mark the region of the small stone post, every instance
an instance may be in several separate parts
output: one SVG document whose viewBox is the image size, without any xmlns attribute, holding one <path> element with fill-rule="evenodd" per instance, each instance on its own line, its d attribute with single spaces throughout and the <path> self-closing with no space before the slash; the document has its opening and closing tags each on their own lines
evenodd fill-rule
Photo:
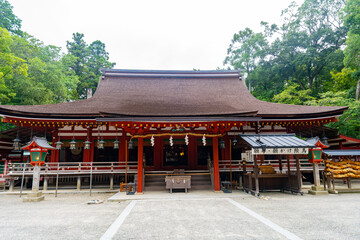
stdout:
<svg viewBox="0 0 360 240">
<path fill-rule="evenodd" d="M 110 179 L 110 190 L 113 190 L 114 188 L 114 178 L 111 174 Z"/>
<path fill-rule="evenodd" d="M 81 189 L 81 178 L 79 175 L 77 178 L 77 191 L 80 191 Z"/>
<path fill-rule="evenodd" d="M 314 162 L 313 165 L 313 170 L 314 184 L 309 191 L 309 193 L 315 195 L 324 194 L 328 194 L 328 191 L 325 191 L 323 186 L 320 185 L 320 178 L 319 167 L 317 162 Z"/>
<path fill-rule="evenodd" d="M 35 164 L 33 170 L 33 179 L 32 188 L 32 192 L 27 195 L 23 200 L 25 202 L 36 202 L 44 200 L 44 195 L 39 191 L 40 175 L 40 166 L 37 164 Z"/>
<path fill-rule="evenodd" d="M 316 187 L 320 186 L 320 180 L 319 167 L 317 162 L 314 162 L 313 165 L 313 172 L 314 182 L 314 186 Z"/>
<path fill-rule="evenodd" d="M 11 192 L 14 191 L 14 184 L 15 186 L 14 178 L 11 178 L 10 181 L 9 191 Z"/>
<path fill-rule="evenodd" d="M 48 189 L 48 177 L 44 177 L 43 190 L 43 191 L 47 191 Z"/>
</svg>

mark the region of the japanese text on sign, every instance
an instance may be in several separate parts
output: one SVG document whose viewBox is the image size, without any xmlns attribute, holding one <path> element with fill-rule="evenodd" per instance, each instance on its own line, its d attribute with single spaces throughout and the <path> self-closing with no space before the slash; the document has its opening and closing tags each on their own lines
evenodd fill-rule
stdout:
<svg viewBox="0 0 360 240">
<path fill-rule="evenodd" d="M 266 148 L 265 151 L 261 148 L 253 148 L 252 150 L 252 154 L 265 155 L 280 155 L 297 154 L 308 154 L 308 148 Z"/>
</svg>

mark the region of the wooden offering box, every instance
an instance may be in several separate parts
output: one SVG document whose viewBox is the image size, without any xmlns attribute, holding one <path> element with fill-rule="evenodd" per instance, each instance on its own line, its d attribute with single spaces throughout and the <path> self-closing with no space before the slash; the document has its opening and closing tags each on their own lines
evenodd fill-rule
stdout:
<svg viewBox="0 0 360 240">
<path fill-rule="evenodd" d="M 186 192 L 188 191 L 186 190 L 191 188 L 191 176 L 166 176 L 165 180 L 166 184 L 166 189 L 170 189 L 170 193 L 172 193 L 172 189 L 185 189 L 185 193 Z"/>
</svg>

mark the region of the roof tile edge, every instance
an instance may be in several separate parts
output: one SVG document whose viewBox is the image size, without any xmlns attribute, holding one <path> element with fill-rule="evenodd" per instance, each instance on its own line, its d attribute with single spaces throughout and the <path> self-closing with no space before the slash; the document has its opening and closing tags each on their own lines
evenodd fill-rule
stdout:
<svg viewBox="0 0 360 240">
<path fill-rule="evenodd" d="M 191 70 L 146 70 L 124 69 L 101 69 L 102 75 L 106 77 L 135 77 L 156 78 L 160 77 L 173 78 L 220 78 L 218 77 L 225 78 L 237 78 L 241 79 L 241 72 L 238 70 L 203 70 L 199 71 Z"/>
</svg>

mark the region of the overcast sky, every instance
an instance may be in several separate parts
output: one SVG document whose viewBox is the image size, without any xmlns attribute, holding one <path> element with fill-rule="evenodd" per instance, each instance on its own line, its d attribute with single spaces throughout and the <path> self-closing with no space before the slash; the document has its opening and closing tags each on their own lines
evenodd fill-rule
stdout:
<svg viewBox="0 0 360 240">
<path fill-rule="evenodd" d="M 189 0 L 173 1 L 169 0 L 155 1 L 147 0 L 141 1 L 131 0 L 127 1 L 113 0 L 8 0 L 14 7 L 13 11 L 22 21 L 22 29 L 45 43 L 60 46 L 66 51 L 66 41 L 71 40 L 73 32 L 85 33 L 85 39 L 88 44 L 96 40 L 104 42 L 110 55 L 110 60 L 117 63 L 115 68 L 128 69 L 143 69 L 190 70 L 194 68 L 204 70 L 212 70 L 218 67 L 224 67 L 222 63 L 226 55 L 226 51 L 234 33 L 247 27 L 261 32 L 260 21 L 266 21 L 270 23 L 279 23 L 281 12 L 290 4 L 292 0 L 229 0 L 217 1 Z M 304 0 L 296 0 L 301 4 Z"/>
</svg>

